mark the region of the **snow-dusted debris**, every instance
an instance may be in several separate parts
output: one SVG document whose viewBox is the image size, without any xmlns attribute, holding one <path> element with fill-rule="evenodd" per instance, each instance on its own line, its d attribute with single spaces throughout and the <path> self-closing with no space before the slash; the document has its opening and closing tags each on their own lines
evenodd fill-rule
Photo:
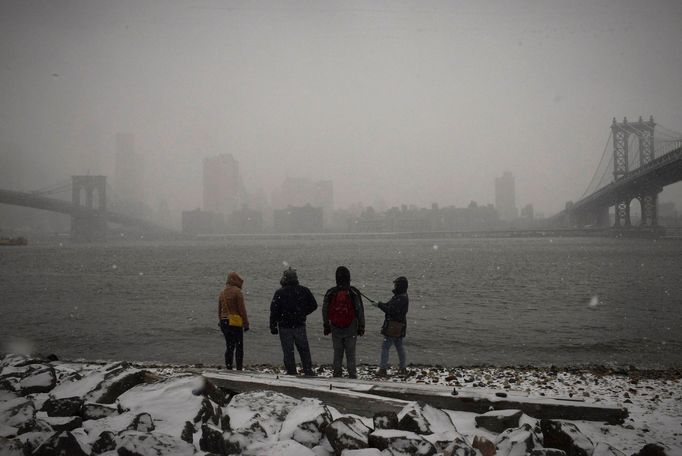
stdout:
<svg viewBox="0 0 682 456">
<path fill-rule="evenodd" d="M 508 428 L 515 428 L 519 426 L 521 417 L 524 413 L 519 410 L 495 410 L 475 417 L 476 425 L 495 433 L 499 433 Z"/>
<path fill-rule="evenodd" d="M 223 436 L 223 430 L 215 426 L 206 423 L 201 426 L 201 435 L 199 441 L 200 450 L 210 453 L 225 454 L 226 450 L 225 440 Z M 186 441 L 186 437 L 182 439 Z"/>
<path fill-rule="evenodd" d="M 549 448 L 555 448 L 564 450 L 568 454 L 578 456 L 592 456 L 594 449 L 594 445 L 592 441 L 578 429 L 576 425 L 570 422 L 558 420 L 541 420 L 540 425 L 544 439 L 544 445 Z"/>
</svg>

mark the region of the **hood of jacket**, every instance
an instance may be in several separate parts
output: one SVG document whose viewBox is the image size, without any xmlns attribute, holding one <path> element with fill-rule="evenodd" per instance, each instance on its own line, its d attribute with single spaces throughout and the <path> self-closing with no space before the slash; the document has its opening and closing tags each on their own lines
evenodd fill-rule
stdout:
<svg viewBox="0 0 682 456">
<path fill-rule="evenodd" d="M 236 272 L 233 271 L 228 273 L 226 284 L 228 285 L 235 286 L 241 289 L 244 281 L 243 280 Z"/>
</svg>

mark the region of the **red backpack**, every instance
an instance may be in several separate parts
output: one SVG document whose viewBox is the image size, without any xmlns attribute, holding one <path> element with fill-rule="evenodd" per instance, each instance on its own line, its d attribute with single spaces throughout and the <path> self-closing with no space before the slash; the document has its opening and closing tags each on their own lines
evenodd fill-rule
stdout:
<svg viewBox="0 0 682 456">
<path fill-rule="evenodd" d="M 339 328 L 346 328 L 351 324 L 355 317 L 355 307 L 349 290 L 339 289 L 332 297 L 328 307 L 328 318 L 331 324 Z"/>
</svg>

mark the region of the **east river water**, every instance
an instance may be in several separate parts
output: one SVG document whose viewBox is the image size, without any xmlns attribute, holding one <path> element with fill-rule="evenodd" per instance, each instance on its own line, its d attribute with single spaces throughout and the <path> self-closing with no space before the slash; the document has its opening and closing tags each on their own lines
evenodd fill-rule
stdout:
<svg viewBox="0 0 682 456">
<path fill-rule="evenodd" d="M 402 274 L 410 280 L 410 304 L 406 344 L 409 363 L 446 365 L 567 365 L 598 364 L 646 367 L 680 367 L 682 358 L 682 241 L 578 238 L 500 239 L 315 239 L 222 239 L 186 242 L 91 245 L 44 244 L 0 249 L 0 330 L 1 352 L 31 350 L 45 354 L 54 353 L 63 358 L 110 359 L 188 363 L 221 364 L 225 344 L 217 324 L 217 299 L 230 269 L 242 274 L 251 330 L 245 336 L 245 364 L 282 363 L 279 339 L 268 332 L 269 304 L 286 264 L 297 269 L 301 283 L 312 289 L 320 306 L 308 319 L 308 332 L 315 364 L 331 363 L 331 339 L 322 335 L 321 308 L 323 292 L 334 284 L 334 271 L 339 264 L 350 267 L 353 284 L 375 300 L 389 300 L 392 278 Z M 357 342 L 360 363 L 377 363 L 381 338 L 379 331 L 384 313 L 366 303 L 367 334 Z M 397 361 L 395 351 L 391 351 L 391 362 Z"/>
</svg>

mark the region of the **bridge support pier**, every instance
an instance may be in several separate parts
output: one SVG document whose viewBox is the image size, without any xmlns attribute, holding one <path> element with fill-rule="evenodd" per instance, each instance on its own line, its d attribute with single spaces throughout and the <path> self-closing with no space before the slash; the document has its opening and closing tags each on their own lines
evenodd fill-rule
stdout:
<svg viewBox="0 0 682 456">
<path fill-rule="evenodd" d="M 85 242 L 106 240 L 107 231 L 106 208 L 106 176 L 72 176 L 72 204 L 83 207 L 81 203 L 81 193 L 85 191 L 85 208 L 90 209 L 95 209 L 95 211 L 83 211 L 83 213 L 72 215 L 71 222 L 71 238 L 76 241 L 83 241 Z M 97 203 L 95 206 L 95 194 Z"/>
<path fill-rule="evenodd" d="M 654 227 L 658 226 L 657 213 L 657 209 L 658 191 L 654 191 L 640 197 L 639 199 L 641 206 L 641 226 Z"/>
</svg>

